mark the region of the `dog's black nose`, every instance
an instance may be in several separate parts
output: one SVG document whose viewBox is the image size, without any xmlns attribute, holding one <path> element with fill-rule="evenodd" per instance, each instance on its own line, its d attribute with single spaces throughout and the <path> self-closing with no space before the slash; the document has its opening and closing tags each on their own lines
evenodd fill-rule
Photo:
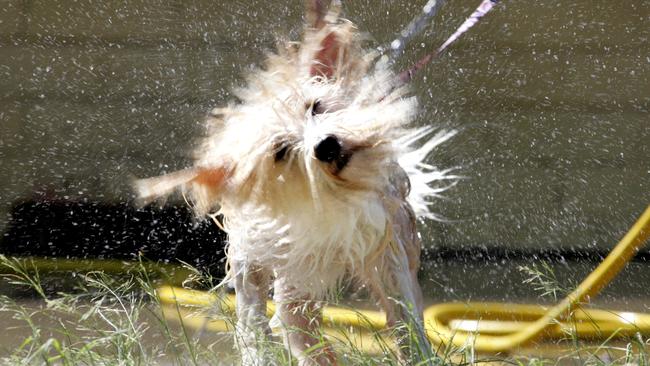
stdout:
<svg viewBox="0 0 650 366">
<path fill-rule="evenodd" d="M 315 155 L 318 160 L 325 162 L 330 163 L 336 160 L 340 157 L 342 148 L 340 142 L 336 137 L 332 136 L 328 136 L 316 145 L 314 149 Z"/>
</svg>

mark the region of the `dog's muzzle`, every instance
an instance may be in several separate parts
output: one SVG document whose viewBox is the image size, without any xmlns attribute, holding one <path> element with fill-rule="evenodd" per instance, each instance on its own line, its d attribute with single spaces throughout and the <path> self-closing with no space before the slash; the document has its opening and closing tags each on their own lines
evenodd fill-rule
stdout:
<svg viewBox="0 0 650 366">
<path fill-rule="evenodd" d="M 341 154 L 342 147 L 338 139 L 334 136 L 328 136 L 317 144 L 314 148 L 315 157 L 319 160 L 323 162 L 330 163 L 336 160 Z"/>
</svg>

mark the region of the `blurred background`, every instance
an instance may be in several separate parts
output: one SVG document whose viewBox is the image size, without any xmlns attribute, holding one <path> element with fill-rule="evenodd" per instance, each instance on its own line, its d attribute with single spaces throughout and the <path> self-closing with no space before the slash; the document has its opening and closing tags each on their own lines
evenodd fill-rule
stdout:
<svg viewBox="0 0 650 366">
<path fill-rule="evenodd" d="M 211 223 L 196 221 L 181 198 L 171 199 L 162 207 L 133 208 L 132 178 L 153 176 L 189 166 L 192 146 L 203 134 L 203 118 L 210 109 L 233 100 L 232 89 L 243 84 L 246 73 L 261 65 L 265 53 L 273 50 L 278 39 L 298 39 L 302 28 L 303 2 L 298 0 L 277 1 L 147 0 L 103 1 L 81 0 L 0 0 L 0 211 L 1 253 L 21 256 L 135 259 L 141 254 L 148 258 L 172 262 L 179 259 L 219 272 L 224 238 Z M 568 287 L 581 279 L 623 235 L 650 201 L 650 1 L 563 0 L 559 1 L 504 1 L 439 59 L 427 67 L 411 85 L 422 106 L 417 123 L 459 130 L 458 135 L 435 153 L 430 160 L 441 168 L 456 167 L 465 178 L 434 207 L 448 221 L 422 223 L 426 250 L 422 276 L 429 301 L 494 298 L 518 299 L 536 296 L 517 267 L 549 260 Z M 344 1 L 344 14 L 368 34 L 368 48 L 386 44 L 419 12 L 426 1 L 359 1 Z M 402 70 L 442 43 L 478 5 L 478 0 L 455 0 L 444 5 L 425 32 L 411 42 L 396 68 Z M 631 308 L 645 309 L 650 273 L 645 262 L 650 252 L 644 249 L 603 297 Z"/>
</svg>

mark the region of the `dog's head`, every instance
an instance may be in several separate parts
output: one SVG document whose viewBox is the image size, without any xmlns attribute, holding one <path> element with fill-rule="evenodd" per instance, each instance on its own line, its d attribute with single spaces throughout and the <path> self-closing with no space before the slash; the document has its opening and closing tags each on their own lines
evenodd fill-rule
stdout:
<svg viewBox="0 0 650 366">
<path fill-rule="evenodd" d="M 351 23 L 339 19 L 334 11 L 325 12 L 316 0 L 313 8 L 308 8 L 308 24 L 302 42 L 289 44 L 267 59 L 265 67 L 249 76 L 247 86 L 238 91 L 239 104 L 213 110 L 208 120 L 210 133 L 196 152 L 195 167 L 180 174 L 140 181 L 138 185 L 140 196 L 145 198 L 166 193 L 169 189 L 179 185 L 188 189 L 198 211 L 204 212 L 217 206 L 234 208 L 251 203 L 281 211 L 297 202 L 305 202 L 317 210 L 324 201 L 362 199 L 366 194 L 379 192 L 386 186 L 391 165 L 397 160 L 400 139 L 415 110 L 415 99 L 403 97 L 404 89 L 396 87 L 393 76 L 382 62 L 375 62 L 375 53 L 363 51 L 359 34 Z"/>
</svg>

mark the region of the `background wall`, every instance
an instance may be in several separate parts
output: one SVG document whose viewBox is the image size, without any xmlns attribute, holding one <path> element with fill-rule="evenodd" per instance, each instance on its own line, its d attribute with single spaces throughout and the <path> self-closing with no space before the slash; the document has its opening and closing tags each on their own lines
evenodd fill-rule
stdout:
<svg viewBox="0 0 650 366">
<path fill-rule="evenodd" d="M 650 201 L 650 42 L 650 1 L 567 0 L 563 1 L 505 1 L 422 75 L 413 86 L 423 108 L 418 123 L 458 129 L 460 133 L 431 159 L 442 167 L 456 166 L 465 178 L 436 209 L 452 221 L 426 224 L 427 244 L 454 248 L 487 247 L 586 249 L 610 248 Z M 154 175 L 187 166 L 192 143 L 202 134 L 202 118 L 211 107 L 228 102 L 232 87 L 242 84 L 245 72 L 259 64 L 264 52 L 273 49 L 277 37 L 297 39 L 301 30 L 302 1 L 144 1 L 0 0 L 0 231 L 6 226 L 13 202 L 35 197 L 114 203 L 130 200 L 129 179 Z M 344 1 L 345 15 L 370 33 L 370 47 L 387 42 L 417 13 L 424 2 L 366 1 Z M 446 3 L 427 31 L 411 44 L 399 67 L 403 68 L 440 44 L 478 4 L 478 0 Z"/>
</svg>

